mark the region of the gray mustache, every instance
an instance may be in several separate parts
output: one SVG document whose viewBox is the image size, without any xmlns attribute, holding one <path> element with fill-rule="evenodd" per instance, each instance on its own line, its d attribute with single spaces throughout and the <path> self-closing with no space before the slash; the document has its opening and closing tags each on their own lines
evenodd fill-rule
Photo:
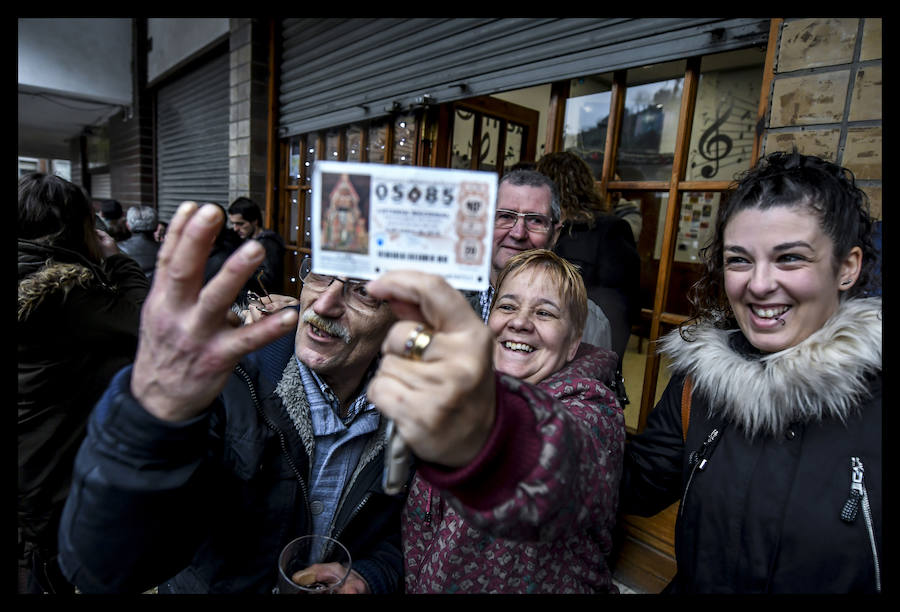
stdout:
<svg viewBox="0 0 900 612">
<path fill-rule="evenodd" d="M 305 310 L 302 315 L 302 321 L 310 324 L 330 335 L 341 338 L 346 344 L 350 344 L 351 340 L 351 336 L 349 330 L 333 320 L 324 318 L 319 315 L 310 307 Z"/>
</svg>

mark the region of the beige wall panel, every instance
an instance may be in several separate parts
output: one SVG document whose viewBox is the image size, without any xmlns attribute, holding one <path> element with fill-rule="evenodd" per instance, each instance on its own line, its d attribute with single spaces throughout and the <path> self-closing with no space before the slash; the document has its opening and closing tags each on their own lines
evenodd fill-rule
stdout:
<svg viewBox="0 0 900 612">
<path fill-rule="evenodd" d="M 842 120 L 849 78 L 849 70 L 831 72 L 778 79 L 774 82 L 770 127 L 776 127 L 825 123 L 836 123 Z"/>
<path fill-rule="evenodd" d="M 848 128 L 843 158 L 843 165 L 854 173 L 857 179 L 882 179 L 882 127 L 873 127 L 869 128 Z"/>
<path fill-rule="evenodd" d="M 858 70 L 852 93 L 849 121 L 876 120 L 882 119 L 882 66 L 862 66 Z"/>
<path fill-rule="evenodd" d="M 870 214 L 873 219 L 880 220 L 882 219 L 882 186 L 860 186 L 861 190 L 865 192 L 869 198 L 870 210 Z"/>
<path fill-rule="evenodd" d="M 864 24 L 863 37 L 859 60 L 864 61 L 882 58 L 882 18 L 867 18 Z"/>
<path fill-rule="evenodd" d="M 790 151 L 795 145 L 800 153 L 814 155 L 830 161 L 835 161 L 840 137 L 840 129 L 830 129 L 810 130 L 782 133 L 768 133 L 765 142 L 765 154 L 777 151 Z"/>
<path fill-rule="evenodd" d="M 807 68 L 844 64 L 852 61 L 858 28 L 858 18 L 829 19 L 815 18 L 787 22 L 783 27 L 777 71 L 784 72 Z"/>
</svg>

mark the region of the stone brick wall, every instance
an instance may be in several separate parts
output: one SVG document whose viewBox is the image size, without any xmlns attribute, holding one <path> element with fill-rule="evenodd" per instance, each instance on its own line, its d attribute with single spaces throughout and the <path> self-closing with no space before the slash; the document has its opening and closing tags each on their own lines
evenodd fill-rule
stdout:
<svg viewBox="0 0 900 612">
<path fill-rule="evenodd" d="M 230 100 L 231 104 L 229 126 L 229 203 L 240 196 L 246 196 L 255 201 L 265 213 L 266 198 L 267 94 L 268 64 L 268 35 L 266 21 L 262 19 L 232 18 L 230 41 Z"/>
<path fill-rule="evenodd" d="M 776 57 L 763 153 L 789 149 L 795 145 L 803 153 L 817 155 L 846 167 L 854 173 L 860 186 L 869 196 L 874 218 L 882 218 L 882 18 L 792 18 L 783 20 L 776 42 Z"/>
</svg>

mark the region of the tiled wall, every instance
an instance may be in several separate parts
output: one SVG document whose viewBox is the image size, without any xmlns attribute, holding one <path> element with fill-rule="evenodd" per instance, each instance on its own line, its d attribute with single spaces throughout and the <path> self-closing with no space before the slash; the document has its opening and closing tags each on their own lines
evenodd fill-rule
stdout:
<svg viewBox="0 0 900 612">
<path fill-rule="evenodd" d="M 860 186 L 869 195 L 873 217 L 882 218 L 882 20 L 877 18 L 793 18 L 784 20 L 778 36 L 775 67 L 771 90 L 770 111 L 764 143 L 764 152 L 790 149 L 794 144 L 802 153 L 815 154 L 853 170 Z"/>
</svg>

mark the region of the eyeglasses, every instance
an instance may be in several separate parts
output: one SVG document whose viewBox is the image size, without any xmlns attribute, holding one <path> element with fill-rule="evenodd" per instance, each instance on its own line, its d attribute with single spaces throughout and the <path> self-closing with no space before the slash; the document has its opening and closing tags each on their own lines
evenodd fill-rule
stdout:
<svg viewBox="0 0 900 612">
<path fill-rule="evenodd" d="M 369 294 L 365 286 L 368 281 L 357 279 L 342 279 L 335 276 L 324 275 L 311 272 L 311 257 L 305 256 L 301 263 L 299 274 L 301 282 L 314 291 L 319 292 L 324 291 L 335 281 L 342 283 L 342 296 L 352 308 L 363 311 L 376 309 L 382 304 L 382 300 L 375 298 Z"/>
<path fill-rule="evenodd" d="M 534 213 L 520 213 L 515 211 L 503 209 L 497 209 L 495 217 L 495 227 L 499 229 L 510 229 L 514 227 L 518 221 L 519 217 L 524 217 L 525 228 L 530 232 L 544 233 L 549 232 L 553 225 L 552 220 L 546 216 Z"/>
</svg>

